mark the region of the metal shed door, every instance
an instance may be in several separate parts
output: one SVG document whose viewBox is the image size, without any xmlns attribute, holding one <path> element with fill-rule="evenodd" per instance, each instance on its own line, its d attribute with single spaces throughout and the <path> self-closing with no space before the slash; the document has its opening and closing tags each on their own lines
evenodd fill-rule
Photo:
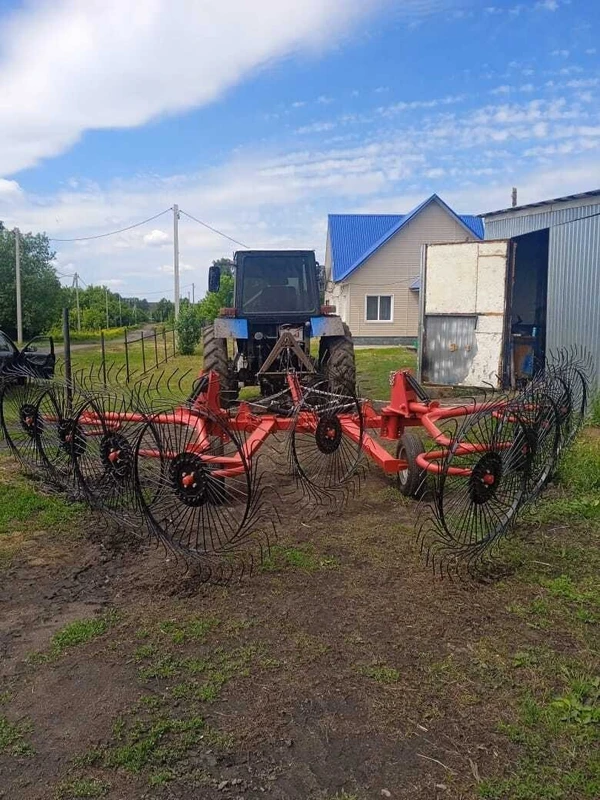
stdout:
<svg viewBox="0 0 600 800">
<path fill-rule="evenodd" d="M 510 320 L 505 317 L 509 284 L 512 279 L 510 239 L 485 242 L 426 245 L 422 261 L 421 288 L 421 314 L 419 344 L 419 376 L 422 381 L 436 384 L 466 386 L 501 386 L 504 346 Z"/>
</svg>

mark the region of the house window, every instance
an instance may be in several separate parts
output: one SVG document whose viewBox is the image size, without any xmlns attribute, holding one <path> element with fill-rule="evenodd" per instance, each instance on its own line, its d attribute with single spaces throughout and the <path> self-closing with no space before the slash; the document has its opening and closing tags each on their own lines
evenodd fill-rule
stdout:
<svg viewBox="0 0 600 800">
<path fill-rule="evenodd" d="M 393 295 L 367 295 L 365 299 L 365 318 L 367 322 L 391 322 L 393 319 Z"/>
</svg>

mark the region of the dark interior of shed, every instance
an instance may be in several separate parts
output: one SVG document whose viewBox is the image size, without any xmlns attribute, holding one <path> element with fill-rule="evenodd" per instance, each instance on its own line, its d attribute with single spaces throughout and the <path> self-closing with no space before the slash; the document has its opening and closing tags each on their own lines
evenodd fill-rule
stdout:
<svg viewBox="0 0 600 800">
<path fill-rule="evenodd" d="M 516 248 L 511 303 L 511 371 L 514 384 L 530 377 L 535 368 L 543 367 L 546 335 L 549 234 L 548 228 L 513 238 Z"/>
</svg>

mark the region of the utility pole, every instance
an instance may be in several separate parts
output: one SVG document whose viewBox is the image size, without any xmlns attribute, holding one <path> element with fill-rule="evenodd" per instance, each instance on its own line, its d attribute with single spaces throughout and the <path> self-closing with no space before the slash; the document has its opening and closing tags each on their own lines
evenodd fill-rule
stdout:
<svg viewBox="0 0 600 800">
<path fill-rule="evenodd" d="M 105 291 L 106 313 L 106 326 L 107 330 L 110 327 L 109 322 L 109 312 L 108 293 L 108 289 L 109 288 L 105 287 Z"/>
<path fill-rule="evenodd" d="M 20 233 L 18 228 L 14 228 L 15 240 L 15 271 L 16 293 L 17 332 L 17 342 L 20 346 L 23 341 L 22 310 L 21 283 L 20 260 Z"/>
<path fill-rule="evenodd" d="M 79 288 L 79 277 L 77 272 L 75 272 L 73 280 L 76 293 L 76 302 L 77 324 L 77 329 L 79 333 L 81 330 L 81 318 L 80 311 Z"/>
<path fill-rule="evenodd" d="M 516 207 L 517 205 L 517 188 L 513 186 L 512 190 L 511 199 L 512 203 L 512 207 Z"/>
<path fill-rule="evenodd" d="M 195 283 L 192 283 L 192 304 L 195 304 Z"/>
<path fill-rule="evenodd" d="M 177 320 L 179 315 L 179 296 L 180 292 L 179 281 L 179 236 L 178 231 L 179 211 L 178 204 L 173 204 L 174 242 L 174 308 L 175 320 Z"/>
</svg>

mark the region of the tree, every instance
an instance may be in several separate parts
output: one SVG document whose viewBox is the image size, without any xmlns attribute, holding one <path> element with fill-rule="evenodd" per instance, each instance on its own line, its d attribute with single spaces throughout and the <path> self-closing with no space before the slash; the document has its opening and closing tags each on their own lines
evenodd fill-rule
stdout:
<svg viewBox="0 0 600 800">
<path fill-rule="evenodd" d="M 152 315 L 154 322 L 166 322 L 172 320 L 174 317 L 174 303 L 166 298 L 162 298 L 156 305 Z"/>
<path fill-rule="evenodd" d="M 201 328 L 200 321 L 191 304 L 187 303 L 181 305 L 178 319 L 176 325 L 179 352 L 184 355 L 192 355 L 200 338 Z"/>
<path fill-rule="evenodd" d="M 20 244 L 21 264 L 22 311 L 24 337 L 26 340 L 50 329 L 59 318 L 64 294 L 52 263 L 55 254 L 51 251 L 49 241 L 45 234 L 28 234 L 21 234 Z M 15 235 L 0 222 L 0 328 L 16 339 Z"/>
<path fill-rule="evenodd" d="M 213 260 L 212 265 L 220 268 L 221 272 L 221 276 L 228 276 L 233 277 L 235 268 L 234 262 L 230 258 L 223 257 L 219 259 Z"/>
<path fill-rule="evenodd" d="M 197 313 L 200 320 L 203 325 L 211 323 L 219 314 L 221 308 L 233 306 L 234 282 L 234 278 L 230 275 L 222 274 L 219 292 L 213 293 L 207 293 L 203 299 L 197 305 Z"/>
</svg>

